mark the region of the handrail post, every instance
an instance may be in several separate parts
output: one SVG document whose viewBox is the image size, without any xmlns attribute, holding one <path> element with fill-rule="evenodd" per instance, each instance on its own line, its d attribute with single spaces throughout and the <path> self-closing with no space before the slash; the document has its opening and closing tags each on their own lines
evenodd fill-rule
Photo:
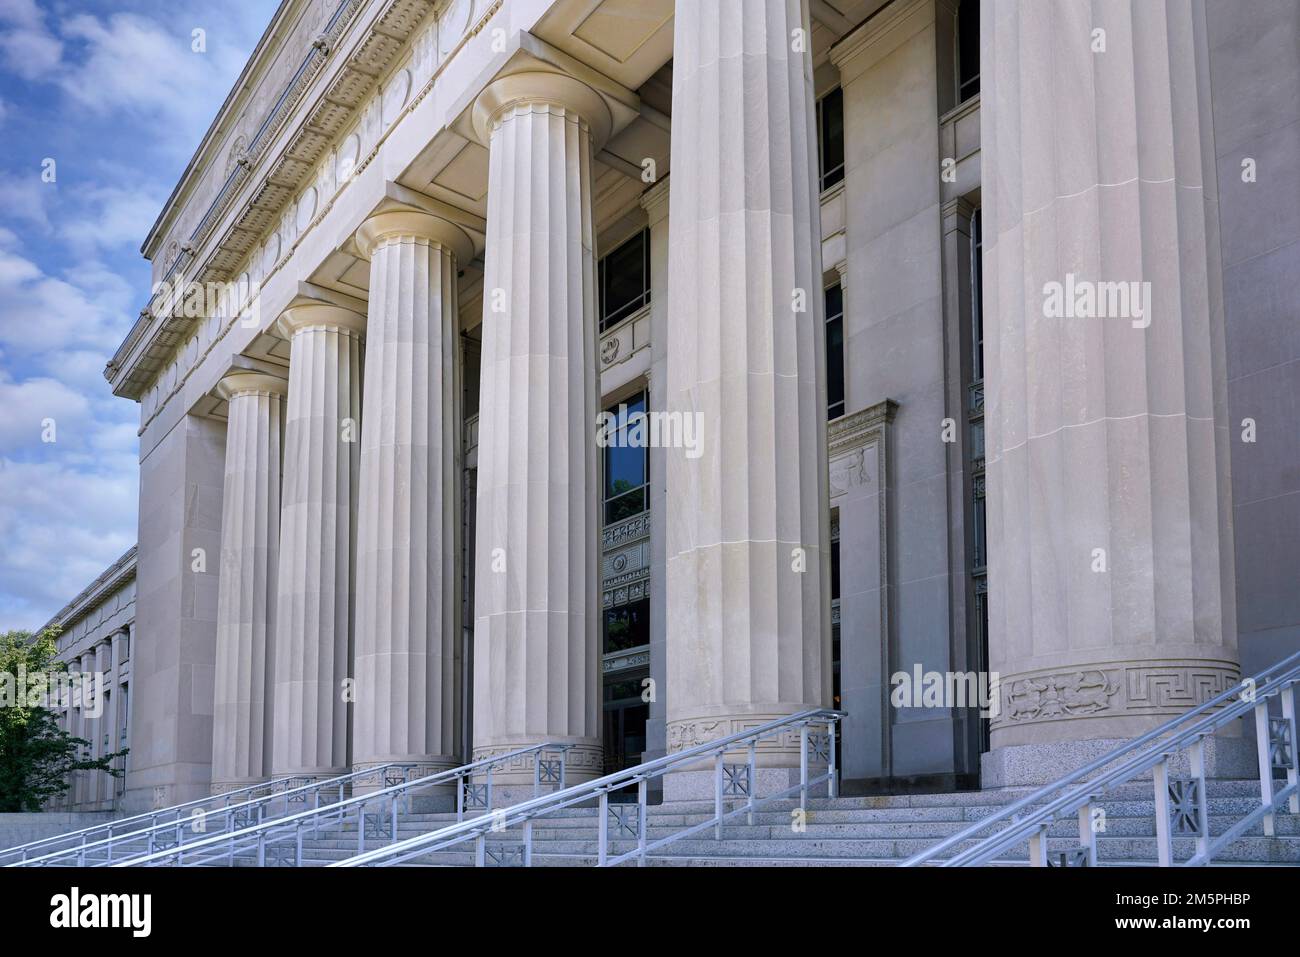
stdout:
<svg viewBox="0 0 1300 957">
<path fill-rule="evenodd" d="M 608 850 L 608 791 L 602 790 L 600 794 L 598 806 L 598 866 L 602 867 L 606 866 Z"/>
<path fill-rule="evenodd" d="M 457 822 L 462 823 L 464 819 L 464 796 L 466 775 L 462 773 L 457 775 L 456 780 L 456 791 L 457 803 L 456 807 L 457 817 Z"/>
<path fill-rule="evenodd" d="M 1196 839 L 1196 854 L 1204 863 L 1209 864 L 1210 831 L 1208 816 L 1208 803 L 1209 799 L 1206 782 L 1204 752 L 1204 739 L 1199 739 L 1191 745 L 1189 751 L 1190 771 L 1197 791 L 1196 811 L 1197 815 L 1198 835 Z"/>
<path fill-rule="evenodd" d="M 265 841 L 266 835 L 264 830 L 258 834 L 258 842 L 257 861 L 259 867 L 265 867 Z"/>
<path fill-rule="evenodd" d="M 756 758 L 756 749 L 757 743 L 756 739 L 751 739 L 748 749 L 748 780 L 747 785 L 748 795 L 747 824 L 751 826 L 755 825 L 756 795 L 757 769 Z"/>
<path fill-rule="evenodd" d="M 486 863 L 485 844 L 485 832 L 479 831 L 476 837 L 475 846 L 475 867 L 484 867 Z"/>
<path fill-rule="evenodd" d="M 1156 835 L 1158 866 L 1167 867 L 1172 866 L 1172 845 L 1169 801 L 1168 762 L 1166 757 L 1153 767 L 1153 775 Z"/>
<path fill-rule="evenodd" d="M 493 764 L 488 764 L 486 770 L 486 803 L 485 814 L 489 815 L 493 809 L 493 793 L 492 776 Z"/>
<path fill-rule="evenodd" d="M 1298 779 L 1298 764 L 1300 764 L 1300 755 L 1297 751 L 1297 725 L 1295 712 L 1294 685 L 1288 685 L 1279 694 L 1282 706 L 1283 718 L 1288 732 L 1288 756 L 1289 763 L 1286 769 L 1287 786 L 1293 788 L 1289 803 L 1289 809 L 1292 814 L 1300 813 L 1300 793 L 1294 789 Z"/>
<path fill-rule="evenodd" d="M 365 802 L 363 801 L 357 805 L 358 815 L 358 822 L 357 826 L 358 836 L 358 854 L 363 853 L 365 848 Z"/>
<path fill-rule="evenodd" d="M 806 816 L 808 795 L 808 726 L 805 722 L 800 727 L 800 807 Z"/>
<path fill-rule="evenodd" d="M 1273 801 L 1273 787 L 1270 745 L 1268 702 L 1266 698 L 1254 705 L 1260 784 L 1260 798 L 1262 807 L 1271 808 Z M 1273 837 L 1275 833 L 1273 812 L 1269 810 L 1263 817 L 1263 832 L 1265 837 Z"/>
<path fill-rule="evenodd" d="M 296 839 L 295 846 L 295 867 L 302 867 L 303 849 L 303 827 L 300 821 L 295 827 L 295 835 Z"/>
<path fill-rule="evenodd" d="M 833 800 L 838 798 L 837 747 L 836 735 L 838 718 L 830 718 L 827 723 L 829 746 L 828 797 Z"/>
<path fill-rule="evenodd" d="M 543 752 L 540 750 L 534 753 L 533 793 L 534 799 L 540 795 L 541 774 L 540 768 Z"/>
<path fill-rule="evenodd" d="M 637 867 L 646 867 L 646 778 L 637 781 Z"/>
<path fill-rule="evenodd" d="M 396 843 L 398 839 L 398 809 L 399 793 L 394 793 L 391 798 L 391 828 L 392 842 Z"/>
<path fill-rule="evenodd" d="M 532 867 L 533 834 L 533 820 L 530 816 L 524 823 L 524 866 L 529 868 Z"/>
<path fill-rule="evenodd" d="M 560 750 L 560 775 L 559 790 L 565 790 L 567 786 L 566 781 L 567 755 L 568 748 L 567 746 Z"/>
<path fill-rule="evenodd" d="M 1092 802 L 1088 802 L 1080 807 L 1078 811 L 1078 831 L 1080 843 L 1086 850 L 1086 865 L 1094 868 L 1097 864 L 1097 848 L 1096 833 L 1092 821 Z"/>
<path fill-rule="evenodd" d="M 1029 863 L 1031 867 L 1046 867 L 1048 863 L 1048 827 L 1042 826 L 1029 838 Z"/>
<path fill-rule="evenodd" d="M 723 767 L 725 755 L 725 751 L 719 751 L 715 756 L 714 779 L 715 801 L 715 840 L 722 841 L 723 817 Z"/>
</svg>

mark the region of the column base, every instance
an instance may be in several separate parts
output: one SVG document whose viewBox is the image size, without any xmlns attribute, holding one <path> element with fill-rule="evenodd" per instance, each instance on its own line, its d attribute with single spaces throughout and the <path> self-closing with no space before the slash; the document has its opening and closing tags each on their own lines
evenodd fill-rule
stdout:
<svg viewBox="0 0 1300 957">
<path fill-rule="evenodd" d="M 494 766 L 492 770 L 493 808 L 498 809 L 534 798 L 534 753 L 513 758 L 507 764 Z M 597 779 L 604 775 L 604 752 L 601 743 L 590 738 L 556 742 L 570 745 L 565 754 L 565 786 L 570 787 Z M 542 742 L 512 742 L 504 744 L 482 745 L 475 748 L 473 758 L 474 763 L 537 744 Z M 547 794 L 558 788 L 555 783 L 542 782 L 540 794 Z M 480 771 L 474 774 L 474 784 L 485 784 L 486 772 Z M 549 751 L 546 758 L 553 759 L 557 755 Z"/>
<path fill-rule="evenodd" d="M 398 757 L 354 763 L 352 771 L 359 775 L 351 780 L 351 792 L 354 797 L 376 792 L 404 782 L 434 775 L 459 766 L 459 761 L 451 755 Z M 452 782 L 409 790 L 409 797 L 415 809 L 424 812 L 448 810 L 455 808 L 455 786 Z M 384 765 L 399 763 L 414 765 L 409 770 L 399 769 L 384 769 Z"/>
<path fill-rule="evenodd" d="M 251 787 L 260 784 L 266 783 L 271 779 L 264 777 L 225 781 L 216 781 L 211 784 L 210 795 L 217 796 Z M 186 803 L 182 801 L 175 801 L 171 803 Z"/>
<path fill-rule="evenodd" d="M 715 797 L 715 781 L 713 769 L 670 772 L 663 777 L 663 798 L 665 802 L 680 801 L 713 801 Z M 798 785 L 801 773 L 797 767 L 785 768 L 770 768 L 758 767 L 755 772 L 755 795 L 760 798 L 768 797 Z M 823 781 L 809 789 L 810 796 L 821 798 L 828 797 L 827 783 Z M 809 777 L 817 777 L 825 772 L 825 766 L 809 765 Z M 733 795 L 723 797 L 727 802 L 744 801 L 743 797 Z M 797 792 L 789 798 L 798 799 Z"/>
<path fill-rule="evenodd" d="M 981 755 L 981 788 L 985 790 L 1016 787 L 1039 787 L 1053 782 L 1124 744 L 1127 739 L 1098 738 L 1081 740 L 997 747 Z M 1252 779 L 1258 777 L 1258 764 L 1253 742 L 1244 738 L 1211 737 L 1205 741 L 1204 749 L 1207 777 L 1217 779 Z M 1183 751 L 1169 760 L 1171 773 L 1178 776 L 1190 774 L 1188 753 Z M 1148 772 L 1138 778 L 1150 781 L 1152 773 Z M 1098 774 L 1106 772 L 1113 764 L 1098 770 Z"/>
</svg>

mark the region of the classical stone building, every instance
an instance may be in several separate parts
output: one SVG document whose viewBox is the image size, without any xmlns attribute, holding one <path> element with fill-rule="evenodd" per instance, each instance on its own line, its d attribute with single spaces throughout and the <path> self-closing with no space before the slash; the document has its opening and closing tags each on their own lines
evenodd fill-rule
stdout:
<svg viewBox="0 0 1300 957">
<path fill-rule="evenodd" d="M 131 651 L 135 625 L 136 572 L 136 547 L 132 547 L 39 630 L 58 630 L 58 656 L 72 672 L 103 675 L 101 680 L 90 680 L 85 689 L 53 703 L 59 710 L 62 729 L 90 743 L 89 756 L 99 758 L 128 749 L 130 730 Z M 87 811 L 112 811 L 120 808 L 125 792 L 125 775 L 116 778 L 101 772 L 76 771 L 70 777 L 68 790 L 51 804 L 51 809 L 74 808 Z M 113 765 L 125 773 L 129 768 L 130 755 L 113 760 Z"/>
<path fill-rule="evenodd" d="M 105 371 L 116 393 L 141 403 L 141 504 L 130 669 L 128 808 L 172 803 L 284 773 L 323 775 L 404 759 L 435 769 L 545 739 L 568 742 L 571 782 L 812 705 L 842 707 L 844 790 L 993 786 L 1052 778 L 1099 748 L 1186 708 L 1300 644 L 1300 592 L 1291 583 L 1300 553 L 1300 324 L 1290 276 L 1299 274 L 1300 9 L 1268 0 L 1091 3 L 1062 0 L 285 0 L 143 245 L 159 288 Z M 897 674 L 992 672 L 1001 678 L 991 719 L 974 703 L 890 701 Z M 655 412 L 673 441 L 597 443 L 598 414 L 607 409 L 621 435 Z M 789 774 L 795 752 L 780 745 L 762 755 L 767 781 Z"/>
</svg>

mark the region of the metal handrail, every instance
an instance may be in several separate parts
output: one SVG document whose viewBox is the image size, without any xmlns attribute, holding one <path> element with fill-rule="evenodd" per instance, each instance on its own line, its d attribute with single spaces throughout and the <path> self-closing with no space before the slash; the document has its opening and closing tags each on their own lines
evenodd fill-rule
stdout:
<svg viewBox="0 0 1300 957">
<path fill-rule="evenodd" d="M 1087 866 L 1096 864 L 1096 833 L 1091 818 L 1093 805 L 1108 791 L 1154 768 L 1158 861 L 1163 867 L 1172 864 L 1171 796 L 1183 805 L 1177 809 L 1181 833 L 1190 833 L 1198 839 L 1197 852 L 1187 864 L 1201 864 L 1259 820 L 1264 820 L 1267 835 L 1272 833 L 1272 813 L 1289 800 L 1294 812 L 1300 812 L 1300 789 L 1296 777 L 1294 686 L 1300 679 L 1300 651 L 1057 780 L 1029 794 L 901 863 L 905 868 L 921 864 L 1007 820 L 1008 826 L 943 862 L 941 866 L 964 866 L 986 863 L 1019 844 L 1030 841 L 1030 864 L 1046 865 L 1047 827 L 1065 814 L 1078 813 L 1080 842 L 1074 860 Z M 1204 764 L 1204 740 L 1253 709 L 1256 717 L 1262 804 L 1218 839 L 1210 840 Z M 1275 696 L 1281 701 L 1285 729 L 1277 732 L 1289 746 L 1289 765 L 1273 763 L 1277 747 L 1267 705 Z M 1192 778 L 1170 785 L 1168 760 L 1182 750 L 1189 750 Z M 1273 786 L 1273 767 L 1285 768 L 1289 784 L 1275 794 Z M 1088 777 L 1109 765 L 1111 769 L 1096 777 Z M 1021 813 L 1038 804 L 1029 814 Z"/>
<path fill-rule="evenodd" d="M 542 757 L 545 752 L 559 752 L 558 767 L 547 769 L 547 773 L 555 775 L 561 790 L 565 783 L 565 753 L 574 745 L 567 743 L 545 742 L 403 782 L 380 790 L 291 815 L 287 815 L 242 829 L 195 840 L 166 849 L 111 863 L 114 867 L 162 865 L 172 861 L 181 865 L 209 864 L 224 859 L 232 863 L 236 854 L 256 847 L 259 867 L 265 865 L 267 847 L 281 837 L 292 836 L 296 842 L 292 865 L 299 866 L 303 863 L 302 842 L 306 829 L 318 834 L 321 825 L 335 820 L 343 824 L 352 810 L 357 812 L 359 854 L 365 849 L 367 819 L 366 806 L 388 801 L 392 841 L 397 839 L 399 800 L 410 792 L 416 789 L 426 789 L 457 781 L 457 818 L 462 821 L 467 810 L 492 814 L 493 787 L 491 781 L 492 768 L 524 755 L 538 753 L 534 763 L 534 792 L 539 793 L 542 784 L 546 782 Z M 473 784 L 474 775 L 484 771 L 487 779 L 483 785 Z M 194 854 L 207 855 L 195 859 Z"/>
<path fill-rule="evenodd" d="M 21 860 L 26 860 L 28 853 L 44 846 L 67 840 L 81 839 L 83 844 L 88 836 L 106 830 L 111 838 L 114 828 L 131 825 L 146 820 L 156 821 L 159 816 L 195 808 L 206 803 L 224 800 L 227 805 L 232 797 L 289 783 L 301 776 L 288 776 L 248 786 L 218 795 L 211 795 L 170 807 L 115 820 L 0 850 L 0 867 L 6 858 L 18 854 Z"/>
<path fill-rule="evenodd" d="M 408 773 L 414 765 L 403 762 L 392 762 L 358 771 L 310 782 L 236 804 L 227 804 L 208 812 L 197 809 L 187 817 L 182 816 L 138 830 L 116 834 L 95 842 L 85 843 L 4 865 L 8 867 L 45 866 L 73 863 L 80 867 L 112 863 L 114 845 L 121 843 L 131 843 L 147 838 L 150 852 L 154 851 L 165 832 L 174 831 L 172 845 L 180 845 L 182 829 L 189 825 L 197 834 L 206 831 L 209 816 L 223 815 L 225 819 L 225 830 L 231 830 L 240 818 L 255 814 L 259 823 L 265 819 L 265 809 L 274 802 L 284 800 L 286 815 L 290 804 L 304 802 L 314 793 L 315 807 L 320 807 L 321 793 L 338 790 L 339 801 L 343 800 L 345 785 L 359 777 L 401 769 Z M 276 783 L 302 781 L 307 775 L 299 774 L 291 777 L 277 779 Z M 91 855 L 103 850 L 102 860 Z M 248 789 L 241 789 L 230 794 L 240 793 Z M 66 859 L 76 857 L 75 862 Z"/>
<path fill-rule="evenodd" d="M 635 858 L 644 867 L 650 852 L 711 826 L 721 841 L 725 819 L 744 812 L 752 825 L 756 807 L 799 793 L 801 807 L 806 813 L 809 790 L 826 781 L 830 798 L 837 797 L 836 726 L 846 713 L 831 709 L 811 709 L 768 722 L 755 728 L 683 750 L 552 794 L 535 798 L 495 812 L 490 820 L 478 819 L 454 824 L 334 863 L 330 867 L 391 866 L 474 838 L 476 867 L 487 863 L 486 834 L 523 823 L 524 835 L 518 856 L 524 866 L 532 866 L 533 820 L 551 812 L 598 799 L 598 866 L 613 866 Z M 712 818 L 651 842 L 647 836 L 647 781 L 675 769 L 698 764 L 712 756 L 715 812 Z M 800 735 L 800 783 L 760 799 L 756 795 L 757 743 L 797 728 Z M 608 851 L 610 818 L 609 793 L 637 785 L 636 821 L 615 812 L 615 827 L 637 837 L 636 849 L 611 858 Z M 815 756 L 826 758 L 827 772 L 809 777 L 809 727 L 825 723 L 827 740 L 824 752 L 819 745 Z M 746 747 L 749 759 L 745 765 L 726 765 L 725 754 Z M 723 808 L 728 799 L 745 803 L 728 811 Z"/>
</svg>

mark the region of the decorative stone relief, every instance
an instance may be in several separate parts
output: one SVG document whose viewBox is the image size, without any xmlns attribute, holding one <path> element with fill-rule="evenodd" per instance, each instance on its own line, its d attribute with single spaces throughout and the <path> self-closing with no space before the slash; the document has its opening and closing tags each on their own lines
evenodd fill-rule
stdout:
<svg viewBox="0 0 1300 957">
<path fill-rule="evenodd" d="M 411 86 L 411 76 L 408 70 L 402 69 L 394 75 L 385 89 L 382 96 L 382 121 L 385 128 L 391 126 L 395 121 L 408 100 Z"/>
<path fill-rule="evenodd" d="M 296 225 L 299 233 L 306 229 L 314 217 L 317 207 L 317 190 L 313 187 L 308 187 L 299 201 L 298 205 Z"/>
<path fill-rule="evenodd" d="M 864 464 L 864 450 L 860 447 L 830 462 L 830 493 L 833 497 L 846 493 L 852 486 L 867 484 L 869 480 Z"/>
<path fill-rule="evenodd" d="M 1179 713 L 1202 703 L 1236 685 L 1240 679 L 1239 667 L 1228 663 L 1210 662 L 1170 662 L 1111 663 L 1073 669 L 1057 669 L 1017 676 L 1003 682 L 1001 688 L 1001 712 L 994 721 L 995 725 L 1024 724 L 1042 721 L 1089 717 Z"/>
<path fill-rule="evenodd" d="M 440 55 L 445 58 L 459 41 L 469 27 L 473 6 L 473 0 L 451 0 L 439 22 L 439 40 L 438 47 Z"/>
</svg>

